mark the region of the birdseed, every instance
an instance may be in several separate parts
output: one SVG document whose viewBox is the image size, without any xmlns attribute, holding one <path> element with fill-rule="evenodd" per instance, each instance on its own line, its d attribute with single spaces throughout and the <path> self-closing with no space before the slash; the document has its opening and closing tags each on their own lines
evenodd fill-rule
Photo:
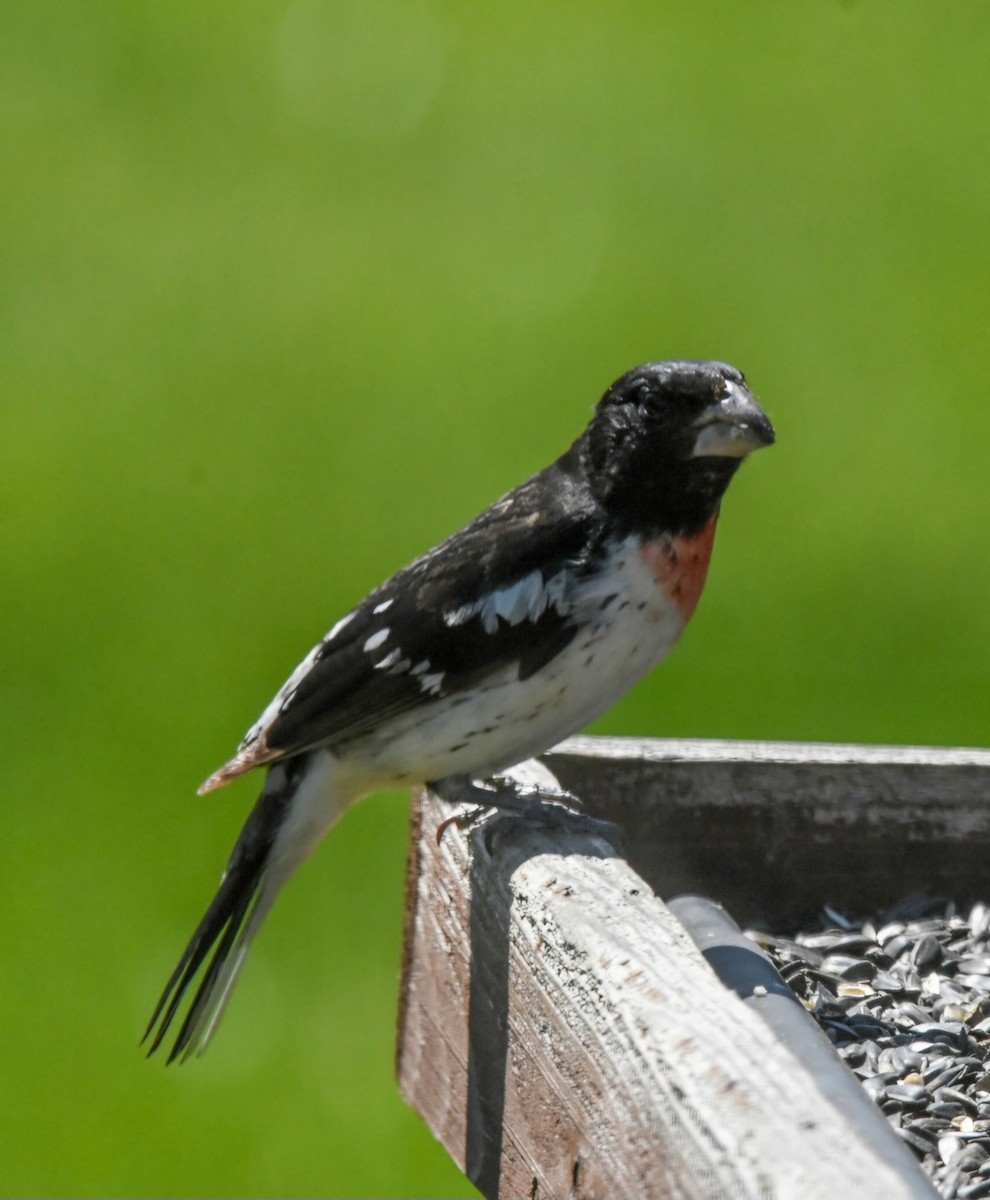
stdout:
<svg viewBox="0 0 990 1200">
<path fill-rule="evenodd" d="M 748 935 L 767 951 L 784 979 L 816 1020 L 902 1140 L 911 1148 L 943 1200 L 990 1200 L 990 905 L 979 903 L 962 915 L 950 901 L 910 901 L 876 919 L 858 921 L 826 908 L 821 929 L 785 937 L 751 930 Z"/>
</svg>

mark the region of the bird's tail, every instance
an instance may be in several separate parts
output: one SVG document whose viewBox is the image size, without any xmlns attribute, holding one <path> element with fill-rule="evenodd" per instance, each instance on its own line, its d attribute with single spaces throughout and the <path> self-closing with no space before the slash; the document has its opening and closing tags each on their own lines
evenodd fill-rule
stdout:
<svg viewBox="0 0 990 1200">
<path fill-rule="evenodd" d="M 206 965 L 168 1057 L 168 1063 L 203 1053 L 221 1018 L 252 941 L 284 884 L 315 848 L 347 806 L 350 797 L 342 797 L 334 786 L 334 759 L 327 751 L 317 751 L 272 766 L 261 794 L 236 843 L 216 895 L 192 937 L 159 1000 L 141 1042 L 150 1038 L 149 1056 L 158 1049 L 175 1020 L 187 992 Z"/>
</svg>

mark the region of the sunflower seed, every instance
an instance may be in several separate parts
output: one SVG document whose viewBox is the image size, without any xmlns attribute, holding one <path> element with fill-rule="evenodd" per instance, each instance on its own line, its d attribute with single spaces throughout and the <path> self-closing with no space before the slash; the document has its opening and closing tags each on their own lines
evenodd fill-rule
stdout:
<svg viewBox="0 0 990 1200">
<path fill-rule="evenodd" d="M 859 925 L 843 914 L 827 909 L 823 928 L 787 935 L 758 935 L 788 983 L 826 1032 L 838 1051 L 906 1144 L 912 1148 L 943 1200 L 990 1200 L 990 903 L 978 903 L 961 915 L 950 902 L 915 900 Z"/>
</svg>

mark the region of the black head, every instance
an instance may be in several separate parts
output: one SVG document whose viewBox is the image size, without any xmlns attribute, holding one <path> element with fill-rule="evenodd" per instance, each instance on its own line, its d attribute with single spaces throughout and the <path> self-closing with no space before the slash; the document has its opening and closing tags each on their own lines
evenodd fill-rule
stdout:
<svg viewBox="0 0 990 1200">
<path fill-rule="evenodd" d="M 582 456 L 596 496 L 621 522 L 631 527 L 654 527 L 675 532 L 689 532 L 701 527 L 717 510 L 723 494 L 745 455 L 774 442 L 774 430 L 739 371 L 721 362 L 679 361 L 647 364 L 622 375 L 604 394 L 583 439 Z"/>
</svg>

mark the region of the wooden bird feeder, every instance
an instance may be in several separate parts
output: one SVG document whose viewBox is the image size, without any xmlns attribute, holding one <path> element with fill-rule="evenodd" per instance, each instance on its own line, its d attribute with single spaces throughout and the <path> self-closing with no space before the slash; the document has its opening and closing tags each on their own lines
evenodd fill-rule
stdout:
<svg viewBox="0 0 990 1200">
<path fill-rule="evenodd" d="M 826 904 L 850 913 L 882 909 L 912 893 L 952 896 L 960 904 L 985 897 L 990 827 L 986 814 L 990 751 L 577 738 L 562 744 L 543 760 L 564 787 L 581 798 L 594 821 L 565 817 L 547 824 L 497 815 L 465 833 L 452 826 L 437 845 L 437 829 L 452 809 L 427 791 L 414 800 L 398 1048 L 401 1089 L 455 1161 L 486 1197 L 673 1198 L 680 1200 L 929 1200 L 937 1194 L 906 1148 L 755 944 L 741 935 L 736 923 L 787 929 L 812 921 Z"/>
</svg>

